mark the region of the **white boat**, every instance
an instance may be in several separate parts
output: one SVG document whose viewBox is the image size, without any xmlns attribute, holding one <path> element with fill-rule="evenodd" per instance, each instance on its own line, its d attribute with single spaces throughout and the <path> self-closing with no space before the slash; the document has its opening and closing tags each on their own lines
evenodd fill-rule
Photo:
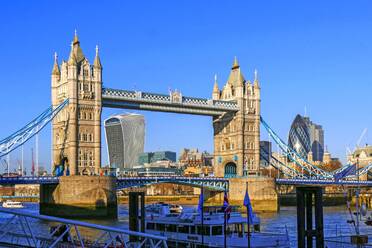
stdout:
<svg viewBox="0 0 372 248">
<path fill-rule="evenodd" d="M 8 200 L 2 203 L 2 207 L 7 208 L 22 208 L 24 207 L 22 203 L 20 202 L 18 202 L 14 201 Z"/>
<path fill-rule="evenodd" d="M 201 247 L 202 245 L 210 247 L 224 247 L 224 214 L 221 207 L 204 207 L 204 219 L 202 227 L 200 214 L 193 212 L 184 212 L 180 214 L 170 213 L 166 214 L 166 205 L 164 209 L 157 214 L 152 213 L 146 216 L 146 232 L 167 237 L 169 247 Z M 227 247 L 247 247 L 248 242 L 247 219 L 233 208 L 233 212 L 230 214 L 230 218 L 226 226 L 226 241 Z M 255 216 L 250 224 L 250 237 L 251 247 L 290 247 L 288 233 L 281 234 L 260 232 L 260 219 Z M 204 228 L 204 236 L 202 234 Z"/>
<path fill-rule="evenodd" d="M 152 204 L 146 206 L 146 212 L 154 214 L 159 214 L 164 215 L 170 213 L 174 213 L 178 214 L 182 213 L 183 209 L 183 207 L 179 205 L 175 204 L 171 204 L 160 202 Z"/>
</svg>

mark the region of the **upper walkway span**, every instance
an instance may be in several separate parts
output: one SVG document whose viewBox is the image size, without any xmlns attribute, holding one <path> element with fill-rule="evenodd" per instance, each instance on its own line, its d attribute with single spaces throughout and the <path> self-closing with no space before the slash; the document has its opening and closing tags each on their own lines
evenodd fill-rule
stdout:
<svg viewBox="0 0 372 248">
<path fill-rule="evenodd" d="M 240 111 L 236 101 L 226 101 L 182 96 L 181 92 L 172 92 L 168 95 L 163 94 L 149 93 L 138 91 L 133 91 L 105 88 L 104 88 L 102 90 L 102 103 L 104 107 L 135 109 L 154 111 L 179 113 L 212 116 L 219 116 L 227 112 L 235 112 Z"/>
</svg>

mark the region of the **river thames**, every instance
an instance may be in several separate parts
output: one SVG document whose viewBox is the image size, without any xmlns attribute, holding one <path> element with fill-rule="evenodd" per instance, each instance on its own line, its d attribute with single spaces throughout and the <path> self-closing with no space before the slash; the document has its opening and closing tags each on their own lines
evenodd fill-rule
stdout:
<svg viewBox="0 0 372 248">
<path fill-rule="evenodd" d="M 296 246 L 296 207 L 281 207 L 281 211 L 274 213 L 257 213 L 261 220 L 261 231 L 266 232 L 283 233 L 288 232 L 291 242 L 291 248 Z M 351 218 L 345 206 L 338 206 L 336 207 L 324 207 L 324 227 L 325 237 L 339 236 L 342 235 L 348 236 L 355 233 L 353 225 L 347 223 Z M 118 206 L 118 220 L 90 219 L 81 221 L 85 221 L 98 224 L 128 229 L 128 206 L 123 204 Z M 38 233 L 50 232 L 50 224 L 40 221 L 34 224 L 39 227 L 36 231 Z M 23 210 L 38 214 L 39 206 L 37 203 L 24 203 L 25 208 Z M 372 235 L 372 228 L 365 225 L 363 221 L 361 221 L 360 229 L 362 233 Z M 197 206 L 184 206 L 185 211 L 196 211 Z M 3 214 L 0 218 L 2 223 L 9 217 Z M 89 233 L 89 235 L 96 235 L 93 233 Z"/>
</svg>

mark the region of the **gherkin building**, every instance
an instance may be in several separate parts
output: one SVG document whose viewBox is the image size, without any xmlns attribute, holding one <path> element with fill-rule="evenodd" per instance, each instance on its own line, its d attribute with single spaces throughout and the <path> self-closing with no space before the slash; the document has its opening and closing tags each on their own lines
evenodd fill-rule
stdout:
<svg viewBox="0 0 372 248">
<path fill-rule="evenodd" d="M 307 159 L 308 154 L 311 150 L 311 141 L 309 129 L 307 124 L 304 119 L 301 115 L 297 115 L 292 124 L 290 130 L 289 134 L 288 143 L 289 147 L 296 151 L 300 156 Z"/>
</svg>

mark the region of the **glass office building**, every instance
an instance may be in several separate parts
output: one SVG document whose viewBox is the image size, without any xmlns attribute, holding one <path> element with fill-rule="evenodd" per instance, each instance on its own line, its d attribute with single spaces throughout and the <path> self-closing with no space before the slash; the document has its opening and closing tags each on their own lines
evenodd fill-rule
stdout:
<svg viewBox="0 0 372 248">
<path fill-rule="evenodd" d="M 159 151 L 155 152 L 151 152 L 141 153 L 139 156 L 138 161 L 140 165 L 144 165 L 146 163 L 153 163 L 158 161 L 167 160 L 171 161 L 172 162 L 176 162 L 176 152 L 168 151 Z"/>
<path fill-rule="evenodd" d="M 121 168 L 120 170 L 126 169 L 133 168 L 133 166 L 138 165 L 138 158 L 140 154 L 144 152 L 145 125 L 144 116 L 137 114 L 123 114 L 121 115 L 116 115 L 109 118 L 104 122 L 105 130 L 109 161 L 111 167 Z"/>
<path fill-rule="evenodd" d="M 294 150 L 302 157 L 307 159 L 309 152 L 312 152 L 313 161 L 323 161 L 324 149 L 324 132 L 321 125 L 316 124 L 311 121 L 309 117 L 304 117 L 300 115 L 297 115 L 294 120 L 291 126 L 288 139 L 288 145 Z"/>
</svg>

